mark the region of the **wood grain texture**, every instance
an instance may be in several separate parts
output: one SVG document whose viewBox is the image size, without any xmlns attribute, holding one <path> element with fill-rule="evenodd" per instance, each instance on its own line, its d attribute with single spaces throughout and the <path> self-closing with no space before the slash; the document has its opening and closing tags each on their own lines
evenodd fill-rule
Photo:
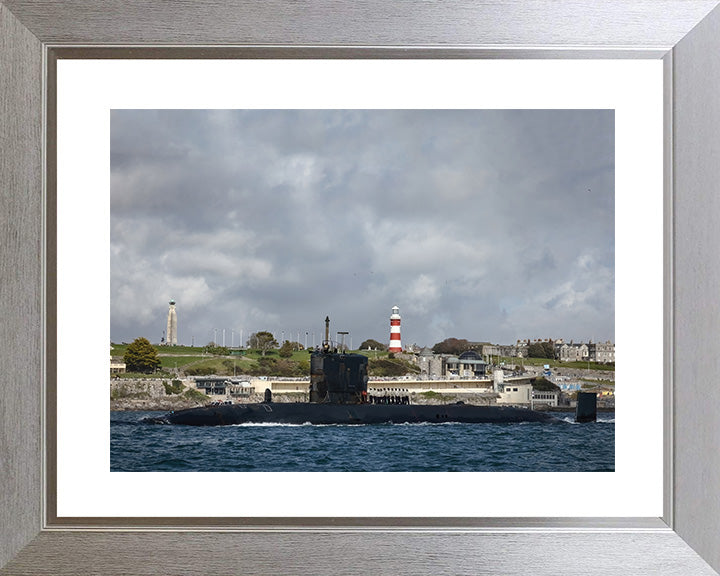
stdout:
<svg viewBox="0 0 720 576">
<path fill-rule="evenodd" d="M 674 97 L 675 185 L 675 251 L 676 273 L 675 304 L 676 325 L 675 378 L 676 453 L 675 462 L 675 528 L 678 534 L 705 557 L 716 570 L 720 570 L 720 386 L 720 355 L 716 352 L 720 338 L 720 162 L 720 52 L 717 47 L 720 36 L 720 11 L 715 11 L 674 49 L 675 87 Z"/>
<path fill-rule="evenodd" d="M 41 320 L 41 240 L 42 224 L 41 147 L 41 43 L 0 4 L 0 190 L 0 567 L 37 534 L 41 524 L 40 410 L 42 325 Z"/>
<path fill-rule="evenodd" d="M 300 575 L 416 575 L 420 574 L 485 575 L 531 574 L 535 576 L 624 574 L 638 576 L 714 576 L 715 572 L 673 533 L 647 534 L 600 533 L 548 534 L 400 533 L 395 532 L 330 534 L 324 533 L 149 533 L 66 532 L 62 533 L 43 533 L 0 573 L 4 576 L 123 575 L 179 574 L 205 576 L 209 574 Z"/>
<path fill-rule="evenodd" d="M 359 2 L 352 0 L 310 0 L 301 2 L 240 0 L 182 0 L 148 2 L 144 0 L 4 0 L 16 16 L 42 40 L 51 43 L 100 43 L 143 44 L 148 43 L 201 44 L 416 45 L 595 46 L 659 46 L 670 49 L 718 3 L 711 0 L 635 0 L 604 2 L 593 0 L 565 0 L 561 2 L 538 0 L 477 0 L 454 2 L 407 0 L 374 0 Z"/>
</svg>

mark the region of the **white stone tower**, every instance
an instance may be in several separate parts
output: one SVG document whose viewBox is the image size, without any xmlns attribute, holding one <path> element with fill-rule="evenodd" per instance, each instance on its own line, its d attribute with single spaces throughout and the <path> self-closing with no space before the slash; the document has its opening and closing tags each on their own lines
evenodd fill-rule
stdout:
<svg viewBox="0 0 720 576">
<path fill-rule="evenodd" d="M 402 352 L 401 337 L 401 318 L 399 314 L 399 308 L 395 305 L 392 309 L 392 314 L 390 318 L 391 331 L 390 332 L 390 342 L 388 350 L 389 352 L 396 353 Z"/>
<path fill-rule="evenodd" d="M 177 315 L 175 307 L 175 301 L 170 299 L 169 305 L 169 309 L 167 321 L 166 340 L 166 344 L 174 346 L 177 345 Z"/>
</svg>

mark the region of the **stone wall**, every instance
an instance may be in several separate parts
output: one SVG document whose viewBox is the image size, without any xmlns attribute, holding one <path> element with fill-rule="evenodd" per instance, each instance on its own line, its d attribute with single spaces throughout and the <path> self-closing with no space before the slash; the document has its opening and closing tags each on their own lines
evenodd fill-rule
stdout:
<svg viewBox="0 0 720 576">
<path fill-rule="evenodd" d="M 110 405 L 112 411 L 121 410 L 175 410 L 200 406 L 208 403 L 213 400 L 201 393 L 194 393 L 188 394 L 189 390 L 195 390 L 192 382 L 188 380 L 181 381 L 183 385 L 183 391 L 178 394 L 167 394 L 164 384 L 173 384 L 171 379 L 118 379 L 110 379 Z"/>
</svg>

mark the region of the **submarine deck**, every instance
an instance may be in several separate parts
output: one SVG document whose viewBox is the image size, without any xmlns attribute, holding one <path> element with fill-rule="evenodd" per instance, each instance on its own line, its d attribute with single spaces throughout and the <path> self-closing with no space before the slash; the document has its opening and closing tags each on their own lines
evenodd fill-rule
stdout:
<svg viewBox="0 0 720 576">
<path fill-rule="evenodd" d="M 234 425 L 248 423 L 325 424 L 441 423 L 445 422 L 478 423 L 554 422 L 558 420 L 552 415 L 523 408 L 500 406 L 480 406 L 461 404 L 437 405 L 387 405 L 369 404 L 261 403 L 208 406 L 168 413 L 162 420 L 167 423 L 200 426 Z"/>
</svg>

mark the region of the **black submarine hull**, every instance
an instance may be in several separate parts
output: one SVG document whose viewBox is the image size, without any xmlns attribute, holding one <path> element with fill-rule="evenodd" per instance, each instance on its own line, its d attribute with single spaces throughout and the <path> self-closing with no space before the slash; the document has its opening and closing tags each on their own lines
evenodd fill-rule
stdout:
<svg viewBox="0 0 720 576">
<path fill-rule="evenodd" d="M 463 404 L 437 405 L 347 404 L 307 403 L 260 403 L 207 406 L 172 412 L 159 419 L 164 423 L 194 426 L 215 426 L 257 423 L 332 425 L 365 424 L 441 423 L 445 422 L 474 423 L 552 422 L 558 420 L 549 414 L 521 408 L 498 406 L 479 406 Z"/>
</svg>

